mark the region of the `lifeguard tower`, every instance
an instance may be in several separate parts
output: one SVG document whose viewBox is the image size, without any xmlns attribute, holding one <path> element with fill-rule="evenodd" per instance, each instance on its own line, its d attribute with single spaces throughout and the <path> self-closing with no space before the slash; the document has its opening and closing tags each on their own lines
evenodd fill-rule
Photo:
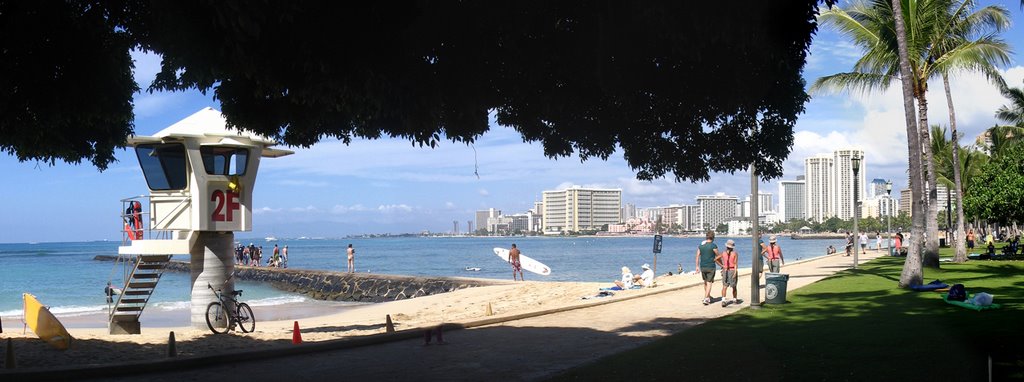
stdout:
<svg viewBox="0 0 1024 382">
<path fill-rule="evenodd" d="M 252 223 L 252 195 L 261 158 L 274 158 L 292 154 L 289 150 L 272 148 L 277 142 L 251 133 L 228 130 L 223 114 L 211 108 L 205 108 L 149 137 L 132 137 L 127 142 L 134 148 L 150 191 L 148 196 L 131 197 L 120 201 L 124 228 L 122 244 L 119 248 L 119 259 L 123 264 L 123 281 L 112 284 L 123 286 L 117 295 L 107 300 L 111 305 L 109 323 L 110 334 L 140 334 L 139 318 L 172 255 L 189 253 L 191 269 L 191 325 L 197 328 L 206 328 L 205 309 L 216 298 L 207 285 L 230 292 L 235 284 L 228 279 L 234 269 L 234 231 L 251 231 Z"/>
</svg>

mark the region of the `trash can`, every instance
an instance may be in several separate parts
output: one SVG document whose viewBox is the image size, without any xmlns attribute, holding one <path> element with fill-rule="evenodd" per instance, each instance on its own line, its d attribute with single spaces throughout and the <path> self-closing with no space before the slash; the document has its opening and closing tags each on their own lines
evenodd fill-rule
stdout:
<svg viewBox="0 0 1024 382">
<path fill-rule="evenodd" d="M 772 304 L 782 304 L 786 303 L 786 296 L 787 284 L 789 276 L 788 274 L 774 273 L 768 272 L 770 273 L 766 273 L 766 298 L 765 303 Z"/>
<path fill-rule="evenodd" d="M 889 256 L 895 256 L 895 247 L 890 246 L 889 249 Z"/>
</svg>

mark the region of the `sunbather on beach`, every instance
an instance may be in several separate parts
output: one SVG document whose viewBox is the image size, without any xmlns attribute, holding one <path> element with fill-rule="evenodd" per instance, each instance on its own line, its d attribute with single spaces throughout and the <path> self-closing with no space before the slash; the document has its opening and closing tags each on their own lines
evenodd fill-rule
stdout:
<svg viewBox="0 0 1024 382">
<path fill-rule="evenodd" d="M 649 287 L 653 285 L 654 277 L 654 273 L 648 264 L 643 264 L 642 267 L 643 271 L 641 275 L 635 276 L 635 284 L 638 284 L 644 287 Z"/>
<path fill-rule="evenodd" d="M 618 288 L 624 290 L 633 287 L 634 277 L 629 268 L 624 265 L 621 269 L 622 275 L 621 280 L 615 280 L 614 283 Z"/>
</svg>

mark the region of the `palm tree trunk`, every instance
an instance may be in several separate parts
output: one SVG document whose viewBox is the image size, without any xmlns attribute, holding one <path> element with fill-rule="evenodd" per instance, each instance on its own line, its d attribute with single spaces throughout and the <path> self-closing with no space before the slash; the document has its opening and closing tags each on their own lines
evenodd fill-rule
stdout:
<svg viewBox="0 0 1024 382">
<path fill-rule="evenodd" d="M 899 282 L 899 287 L 906 287 L 923 284 L 923 272 L 920 254 L 915 243 L 920 236 L 922 226 L 917 223 L 921 217 L 919 201 L 922 194 L 921 159 L 921 144 L 919 140 L 917 123 L 914 105 L 914 87 L 908 52 L 901 0 L 891 0 L 895 22 L 903 97 L 908 143 L 910 182 L 912 206 L 915 223 L 913 225 L 911 245 L 902 270 Z"/>
<path fill-rule="evenodd" d="M 931 148 L 930 129 L 928 123 L 927 112 L 928 104 L 926 96 L 927 86 L 927 79 L 921 79 L 918 88 L 918 128 L 920 132 L 920 146 L 922 154 L 923 185 L 927 187 L 927 198 L 924 203 L 925 234 L 915 238 L 915 242 L 922 242 L 924 249 L 922 257 L 923 265 L 930 268 L 939 268 L 938 224 L 937 177 L 935 170 L 933 154 Z"/>
<path fill-rule="evenodd" d="M 964 187 L 962 185 L 960 168 L 958 135 L 954 109 L 949 83 L 948 75 L 943 74 L 943 80 L 949 112 L 951 131 L 951 143 L 953 166 L 953 172 L 955 192 L 956 228 L 954 239 L 955 243 L 955 256 L 954 261 L 960 263 L 967 261 L 967 256 L 965 242 L 965 229 L 962 196 Z"/>
</svg>

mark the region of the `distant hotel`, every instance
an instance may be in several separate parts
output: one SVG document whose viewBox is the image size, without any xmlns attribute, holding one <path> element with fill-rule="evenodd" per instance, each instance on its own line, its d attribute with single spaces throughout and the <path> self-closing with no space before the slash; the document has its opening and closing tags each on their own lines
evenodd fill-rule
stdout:
<svg viewBox="0 0 1024 382">
<path fill-rule="evenodd" d="M 848 220 L 854 217 L 854 182 L 858 188 L 856 192 L 860 202 L 860 217 L 894 216 L 901 203 L 886 193 L 886 181 L 882 179 L 874 179 L 867 184 L 867 165 L 863 151 L 858 149 L 842 149 L 834 151 L 832 155 L 820 154 L 809 157 L 804 160 L 804 175 L 795 181 L 785 180 L 779 182 L 779 211 L 782 219 L 787 222 L 796 219 L 806 219 L 810 221 L 823 222 L 833 217 Z M 851 160 L 854 155 L 861 156 L 861 167 L 855 183 Z"/>
<path fill-rule="evenodd" d="M 621 216 L 621 189 L 599 189 L 574 186 L 563 190 L 544 191 L 542 199 L 543 211 L 542 224 L 543 234 L 559 234 L 586 231 L 598 231 L 604 229 L 606 225 L 611 225 L 619 223 L 623 220 Z"/>
</svg>

